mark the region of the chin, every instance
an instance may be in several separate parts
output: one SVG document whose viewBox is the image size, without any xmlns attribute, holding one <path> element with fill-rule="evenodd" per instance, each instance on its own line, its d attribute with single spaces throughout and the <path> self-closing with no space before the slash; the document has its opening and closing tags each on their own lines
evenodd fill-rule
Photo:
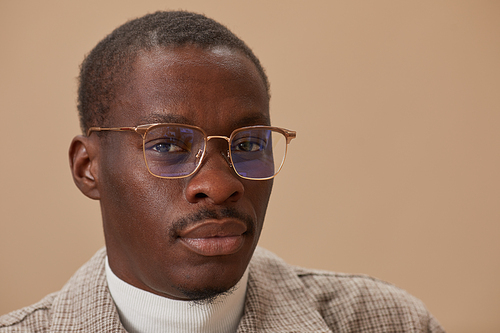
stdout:
<svg viewBox="0 0 500 333">
<path fill-rule="evenodd" d="M 235 289 L 235 287 L 245 273 L 246 265 L 242 266 L 240 261 L 240 264 L 220 267 L 212 266 L 204 267 L 204 271 L 198 267 L 197 275 L 191 275 L 192 279 L 187 280 L 175 286 L 178 292 L 184 296 L 183 298 L 192 301 L 204 303 L 210 303 L 222 296 L 232 293 Z"/>
<path fill-rule="evenodd" d="M 193 290 L 189 290 L 179 289 L 180 292 L 185 295 L 186 299 L 195 303 L 196 304 L 214 304 L 219 300 L 227 295 L 230 295 L 236 289 L 235 286 L 228 288 L 206 288 Z"/>
</svg>

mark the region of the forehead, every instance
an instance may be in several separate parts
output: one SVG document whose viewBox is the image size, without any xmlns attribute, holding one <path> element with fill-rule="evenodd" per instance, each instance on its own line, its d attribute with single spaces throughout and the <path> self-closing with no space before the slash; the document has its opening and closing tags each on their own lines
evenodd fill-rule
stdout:
<svg viewBox="0 0 500 333">
<path fill-rule="evenodd" d="M 200 126 L 241 126 L 257 124 L 269 124 L 269 100 L 264 83 L 253 62 L 240 52 L 223 47 L 205 49 L 195 46 L 185 46 L 172 49 L 160 48 L 149 51 L 141 51 L 133 63 L 132 70 L 118 88 L 111 104 L 109 121 L 115 126 L 128 126 L 159 122 L 173 122 L 188 123 Z"/>
</svg>

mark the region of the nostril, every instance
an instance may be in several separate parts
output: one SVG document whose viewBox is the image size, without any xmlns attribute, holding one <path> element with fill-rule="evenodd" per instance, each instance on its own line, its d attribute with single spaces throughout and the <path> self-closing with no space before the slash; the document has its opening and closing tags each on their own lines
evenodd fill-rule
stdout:
<svg viewBox="0 0 500 333">
<path fill-rule="evenodd" d="M 205 193 L 197 193 L 195 196 L 196 198 L 201 199 L 208 197 Z"/>
</svg>

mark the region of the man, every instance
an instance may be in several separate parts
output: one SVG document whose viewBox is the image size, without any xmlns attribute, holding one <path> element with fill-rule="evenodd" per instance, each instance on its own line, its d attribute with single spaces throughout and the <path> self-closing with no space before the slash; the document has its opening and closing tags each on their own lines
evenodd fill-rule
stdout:
<svg viewBox="0 0 500 333">
<path fill-rule="evenodd" d="M 366 277 L 307 270 L 289 266 L 270 253 L 256 247 L 262 227 L 274 177 L 279 171 L 285 158 L 287 146 L 295 136 L 295 132 L 270 126 L 268 80 L 257 58 L 246 45 L 223 26 L 203 16 L 185 12 L 159 12 L 126 23 L 101 41 L 87 57 L 81 67 L 78 105 L 83 135 L 75 137 L 70 146 L 70 163 L 75 183 L 87 197 L 100 201 L 106 246 L 75 274 L 62 290 L 48 296 L 38 303 L 0 318 L 0 332 L 259 332 L 396 332 L 441 332 L 439 325 L 418 300 L 391 285 Z"/>
</svg>

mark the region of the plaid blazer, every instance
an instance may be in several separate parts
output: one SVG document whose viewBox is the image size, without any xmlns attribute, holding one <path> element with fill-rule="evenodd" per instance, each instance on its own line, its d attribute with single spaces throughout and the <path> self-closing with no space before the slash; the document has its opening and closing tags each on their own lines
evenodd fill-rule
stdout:
<svg viewBox="0 0 500 333">
<path fill-rule="evenodd" d="M 367 276 L 342 274 L 294 267 L 287 264 L 268 251 L 258 247 L 250 264 L 248 285 L 244 313 L 237 332 L 375 332 L 379 333 L 396 332 L 445 332 L 426 309 L 422 302 L 405 292 L 389 284 Z M 91 260 L 81 267 L 60 291 L 49 295 L 35 304 L 0 317 L 0 332 L 125 332 L 107 286 L 105 274 L 105 249 L 101 249 Z"/>
</svg>

